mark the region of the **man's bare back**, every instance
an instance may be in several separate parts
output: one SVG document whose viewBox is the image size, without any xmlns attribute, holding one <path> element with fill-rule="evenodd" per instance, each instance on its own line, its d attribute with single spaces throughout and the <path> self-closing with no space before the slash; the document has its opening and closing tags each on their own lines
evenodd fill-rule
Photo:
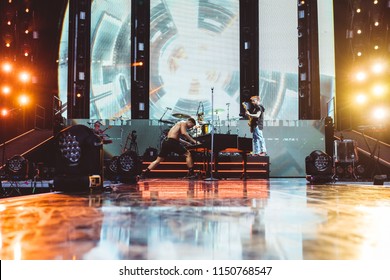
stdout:
<svg viewBox="0 0 390 280">
<path fill-rule="evenodd" d="M 188 121 L 179 121 L 181 122 L 177 122 L 169 131 L 167 136 L 168 138 L 172 138 L 178 140 L 179 140 L 180 135 L 182 135 L 188 140 L 192 143 L 196 143 L 196 142 L 192 137 L 188 135 L 187 130 L 189 128 L 193 127 L 193 124 L 188 124 Z"/>
</svg>

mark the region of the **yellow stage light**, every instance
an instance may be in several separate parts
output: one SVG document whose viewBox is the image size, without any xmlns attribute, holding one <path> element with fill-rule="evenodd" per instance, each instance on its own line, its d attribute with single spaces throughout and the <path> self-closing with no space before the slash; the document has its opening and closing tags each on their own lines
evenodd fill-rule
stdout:
<svg viewBox="0 0 390 280">
<path fill-rule="evenodd" d="M 6 95 L 7 95 L 11 92 L 11 88 L 10 87 L 5 85 L 5 86 L 2 87 L 2 93 Z"/>
<path fill-rule="evenodd" d="M 374 95 L 377 96 L 382 96 L 385 92 L 385 86 L 381 85 L 377 84 L 379 85 L 374 85 L 372 89 Z"/>
<path fill-rule="evenodd" d="M 365 72 L 361 71 L 355 74 L 357 75 L 355 76 L 357 81 L 363 81 L 365 80 L 367 75 L 366 74 Z"/>
<path fill-rule="evenodd" d="M 373 113 L 373 115 L 374 119 L 379 120 L 384 120 L 386 119 L 387 113 L 385 109 L 380 107 L 376 107 L 378 108 L 374 108 Z"/>
<path fill-rule="evenodd" d="M 23 94 L 24 95 L 19 96 L 19 104 L 22 106 L 24 106 L 28 104 L 29 103 L 29 99 L 27 95 Z"/>
<path fill-rule="evenodd" d="M 1 108 L 1 115 L 2 117 L 6 117 L 8 115 L 9 111 L 7 109 L 3 108 L 2 110 Z"/>
<path fill-rule="evenodd" d="M 383 72 L 385 68 L 384 64 L 379 62 L 375 63 L 372 66 L 372 72 L 376 74 L 378 74 L 383 73 Z"/>
<path fill-rule="evenodd" d="M 3 71 L 8 73 L 12 71 L 12 64 L 7 62 L 3 63 L 2 67 Z"/>
<path fill-rule="evenodd" d="M 135 67 L 139 66 L 143 66 L 143 62 L 141 61 L 136 62 L 132 63 L 132 66 L 136 66 Z"/>
<path fill-rule="evenodd" d="M 29 73 L 27 72 L 21 72 L 19 76 L 20 80 L 25 83 L 29 81 L 30 79 L 31 78 Z"/>
<path fill-rule="evenodd" d="M 367 96 L 364 94 L 358 94 L 356 97 L 356 101 L 358 104 L 362 104 L 366 103 L 367 99 Z"/>
</svg>

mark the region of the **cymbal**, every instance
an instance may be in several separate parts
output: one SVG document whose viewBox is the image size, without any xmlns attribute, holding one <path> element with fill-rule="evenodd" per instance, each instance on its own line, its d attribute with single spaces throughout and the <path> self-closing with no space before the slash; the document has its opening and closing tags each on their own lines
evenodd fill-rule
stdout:
<svg viewBox="0 0 390 280">
<path fill-rule="evenodd" d="M 169 124 L 174 124 L 174 122 L 166 120 L 160 120 L 158 121 L 164 123 Z"/>
<path fill-rule="evenodd" d="M 174 116 L 172 117 L 187 119 L 191 117 L 190 115 L 179 113 L 175 113 L 171 115 Z"/>
<path fill-rule="evenodd" d="M 116 121 L 121 120 L 121 121 L 125 120 L 129 120 L 129 118 L 120 116 L 121 117 L 114 117 L 109 120 L 114 121 Z"/>
<path fill-rule="evenodd" d="M 226 111 L 223 109 L 214 109 L 214 111 L 212 111 L 216 114 L 220 113 L 221 112 Z M 210 111 L 205 115 L 209 116 L 212 115 L 212 112 Z"/>
</svg>

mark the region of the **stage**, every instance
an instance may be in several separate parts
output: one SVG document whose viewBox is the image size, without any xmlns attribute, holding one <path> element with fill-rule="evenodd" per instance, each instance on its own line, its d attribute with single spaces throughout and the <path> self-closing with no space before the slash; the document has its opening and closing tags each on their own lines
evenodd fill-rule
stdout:
<svg viewBox="0 0 390 280">
<path fill-rule="evenodd" d="M 212 181 L 175 179 L 155 179 L 142 180 L 133 185 L 117 184 L 106 184 L 104 192 L 93 191 L 89 193 L 69 194 L 53 192 L 5 198 L 0 199 L 1 227 L 1 260 L 21 259 L 26 260 L 126 260 L 130 259 L 151 260 L 214 260 L 218 259 L 237 260 L 255 259 L 278 260 L 341 260 L 390 259 L 390 189 L 387 181 L 382 187 L 369 182 L 341 182 L 318 185 L 309 185 L 304 178 L 280 178 L 243 180 L 229 179 Z"/>
</svg>

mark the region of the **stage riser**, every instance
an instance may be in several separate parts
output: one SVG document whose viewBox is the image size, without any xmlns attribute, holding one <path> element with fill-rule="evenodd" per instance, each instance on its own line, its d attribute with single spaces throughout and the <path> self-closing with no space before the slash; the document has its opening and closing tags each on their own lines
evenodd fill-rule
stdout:
<svg viewBox="0 0 390 280">
<path fill-rule="evenodd" d="M 153 170 L 152 170 L 148 176 L 150 178 L 182 178 L 186 176 L 188 169 L 184 157 L 176 156 L 178 157 L 170 156 L 163 162 Z M 218 171 L 215 175 L 222 179 L 227 178 L 241 178 L 244 172 L 244 164 L 241 156 L 224 156 L 219 158 Z M 269 157 L 248 156 L 247 161 L 247 167 L 246 174 L 248 178 L 260 178 L 264 179 L 269 178 Z M 205 163 L 194 163 L 194 171 L 204 177 L 208 177 L 206 165 L 210 165 L 210 161 L 206 161 Z M 144 159 L 142 165 L 144 170 L 152 161 L 152 159 Z"/>
</svg>

